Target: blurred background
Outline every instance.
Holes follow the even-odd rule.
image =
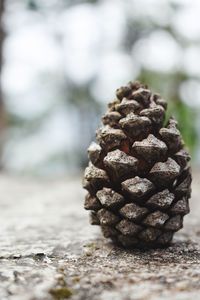
[[[1,168],[11,173],[47,176],[59,176],[79,172],[87,162],[86,149],[95,135],[95,131],[100,122],[100,116],[105,110],[107,102],[113,99],[116,88],[131,80],[138,79],[147,84],[155,91],[160,93],[170,101],[169,110],[178,118],[181,131],[192,154],[194,165],[200,165],[200,29],[200,0],[194,0],[86,0],[0,0],[0,62],[1,82],[0,105],[0,148]]]

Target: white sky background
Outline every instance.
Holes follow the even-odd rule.
[[[37,167],[42,166],[44,173],[53,171],[59,173],[65,172],[71,166],[65,166],[61,163],[52,167],[48,165],[48,159],[58,153],[70,152],[73,142],[73,131],[69,130],[71,121],[76,117],[73,112],[68,113],[63,106],[63,98],[59,90],[67,78],[79,85],[87,84],[92,79],[96,79],[92,87],[92,92],[96,99],[104,104],[113,97],[113,93],[117,87],[137,77],[142,66],[160,72],[170,72],[181,69],[185,70],[188,74],[197,78],[185,82],[181,88],[181,94],[185,103],[199,109],[200,105],[200,55],[200,0],[175,0],[170,2],[183,5],[177,13],[172,15],[168,0],[124,0],[100,1],[98,5],[80,4],[58,12],[49,9],[45,14],[27,10],[21,1],[9,0],[5,20],[7,35],[4,50],[4,57],[5,63],[3,71],[2,82],[5,95],[7,110],[28,122],[49,112],[41,126],[33,133],[13,128],[9,129],[7,142],[4,153],[4,158],[7,169],[12,171],[27,172],[37,172]],[[163,30],[156,30],[149,36],[138,41],[133,47],[130,56],[125,53],[122,46],[122,40],[125,33],[127,16],[137,19],[142,17],[161,25],[173,24],[174,30],[187,41],[184,51],[172,36]],[[44,0],[43,4],[47,3],[51,3]]]

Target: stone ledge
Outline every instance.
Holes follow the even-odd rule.
[[[78,300],[124,299],[128,300],[159,299],[198,299],[200,292],[200,204],[199,200],[200,178],[198,173],[194,174],[193,195],[191,202],[191,213],[185,219],[184,229],[176,235],[170,248],[144,251],[134,250],[124,250],[114,246],[103,239],[98,228],[88,225],[88,214],[83,209],[83,193],[79,178],[70,180],[62,179],[51,181],[43,180],[43,181],[12,177],[0,175],[0,193],[1,197],[0,206],[1,245],[0,256],[1,265],[0,276],[0,299],[24,300],[45,299],[64,299],[68,298]]]

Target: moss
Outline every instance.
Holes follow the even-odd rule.
[[[99,248],[95,243],[91,242],[92,243],[89,243],[83,246],[86,248],[88,248],[92,250],[98,250]]]
[[[88,257],[93,255],[94,252],[100,248],[94,243],[87,243],[89,244],[85,244],[83,247],[85,248],[84,252],[84,256],[88,256]]]
[[[68,286],[68,285],[65,279],[66,275],[65,273],[65,269],[64,267],[60,267],[58,270],[56,283],[54,287],[53,287],[49,290],[49,294],[53,297],[54,300],[62,300],[70,298],[72,296],[73,292]]]
[[[60,300],[67,299],[71,297],[73,293],[72,292],[69,288],[65,287],[62,287],[58,288],[54,288],[49,291],[49,292],[55,300]]]
[[[76,283],[78,283],[80,281],[80,277],[77,276],[73,278],[73,282]]]
[[[87,244],[86,244],[82,247],[86,247],[91,248],[95,247],[95,243],[89,243]]]

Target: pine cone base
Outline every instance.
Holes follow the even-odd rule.
[[[177,121],[173,118],[168,119],[168,123],[164,126],[167,102],[157,94],[153,94],[147,87],[137,82],[132,82],[116,91],[116,97],[108,106],[108,110],[102,119],[103,125],[96,133],[97,143],[93,142],[88,149],[90,163],[84,174],[83,186],[88,192],[85,199],[84,209],[91,210],[90,223],[101,227],[104,236],[125,247],[160,247],[168,245],[172,240],[174,233],[182,228],[184,216],[189,213],[189,199],[191,195],[191,170],[189,164],[190,157],[184,146],[180,132],[177,127]]]

